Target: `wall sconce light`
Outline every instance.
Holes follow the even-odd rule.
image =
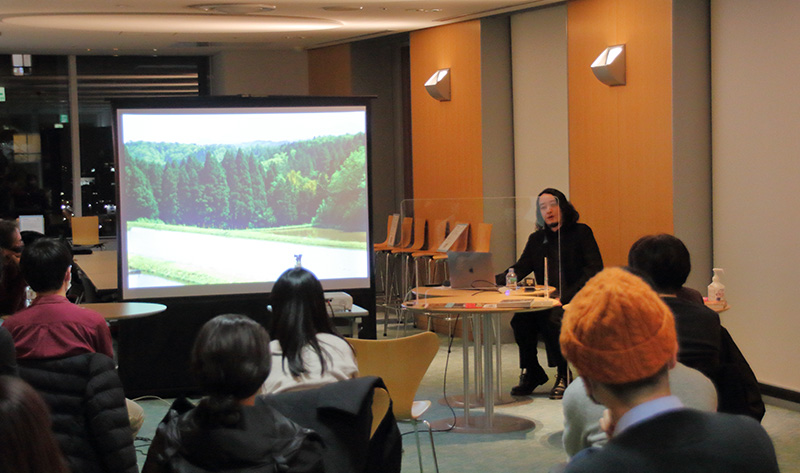
[[[12,54],[12,71],[14,76],[26,76],[31,74],[32,70],[32,62],[31,55],[27,54]]]
[[[595,76],[603,83],[610,86],[622,85],[626,85],[626,69],[625,44],[607,47],[592,64],[591,68]]]
[[[431,76],[425,84],[425,87],[430,96],[439,101],[448,101],[451,99],[450,76],[450,68],[438,70]]]

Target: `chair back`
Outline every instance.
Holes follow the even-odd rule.
[[[435,250],[439,247],[446,237],[447,231],[447,220],[441,219],[443,220],[433,220],[429,226],[428,243],[427,250]]]
[[[416,251],[422,249],[426,243],[427,231],[427,220],[418,218],[419,219],[415,219],[414,226],[414,230],[413,243],[408,249]]]
[[[74,217],[71,219],[72,231],[72,245],[97,245],[100,243],[99,236],[99,221],[97,216],[87,216],[85,217]]]
[[[482,222],[475,225],[473,231],[470,236],[470,244],[469,251],[480,252],[490,252],[491,246],[491,238],[492,224]]]
[[[467,250],[471,225],[467,222],[457,222],[456,225],[462,224],[466,224],[467,226],[464,232],[459,235],[457,239],[453,244],[450,249],[450,251],[465,251]]]
[[[390,240],[392,236],[392,231],[394,227],[396,220],[400,218],[398,214],[390,214],[388,218],[387,225],[386,239],[383,242],[374,244],[375,249],[387,247],[389,246]]]
[[[372,413],[372,422],[370,432],[370,438],[372,438],[375,433],[388,412],[390,408],[391,402],[389,394],[387,390],[379,387],[374,388],[374,392],[371,409]]]
[[[414,219],[411,217],[406,217],[402,219],[401,227],[401,231],[400,242],[396,246],[396,248],[407,248],[411,244],[413,235],[412,231]]]
[[[439,338],[434,332],[424,332],[410,336],[394,339],[371,340],[359,339],[347,339],[355,350],[360,376],[378,376],[382,378],[387,388],[392,401],[393,411],[397,420],[410,419],[412,406],[417,390],[428,368],[439,349]]]

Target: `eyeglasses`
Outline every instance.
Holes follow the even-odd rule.
[[[557,201],[552,201],[554,202],[544,202],[540,204],[539,205],[539,209],[541,212],[545,212],[547,210],[551,208],[555,208],[559,205]]]

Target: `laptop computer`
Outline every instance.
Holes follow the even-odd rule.
[[[449,251],[447,260],[450,276],[450,287],[457,289],[496,289],[495,278],[492,261],[492,254],[488,252],[461,252]]]

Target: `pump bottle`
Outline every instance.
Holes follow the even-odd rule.
[[[726,301],[725,292],[725,286],[721,283],[720,278],[720,274],[724,274],[724,270],[720,268],[713,268],[714,275],[713,275],[711,284],[708,285],[708,301],[712,303],[723,303]]]

